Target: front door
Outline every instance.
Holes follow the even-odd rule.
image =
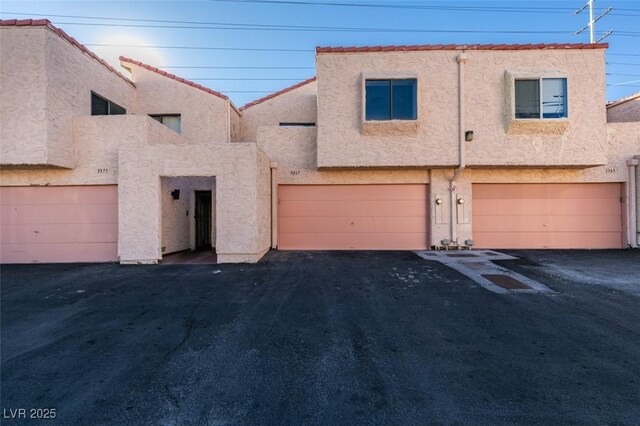
[[[212,191],[195,191],[195,225],[196,249],[200,250],[207,249],[211,249],[212,209]]]

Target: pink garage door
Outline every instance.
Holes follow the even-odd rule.
[[[621,185],[617,183],[598,183],[596,184],[474,184],[472,214],[473,237],[477,248],[622,248],[622,224]]]
[[[421,184],[409,185],[280,185],[278,191],[279,238],[278,247],[285,250],[352,250],[356,249],[391,250],[406,250],[425,249],[427,245],[427,185]]]
[[[100,262],[117,260],[118,217],[117,208],[117,185],[103,186],[16,187],[0,187],[0,263],[64,262]]]

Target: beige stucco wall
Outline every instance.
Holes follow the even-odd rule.
[[[229,142],[229,125],[230,107],[228,101],[212,94],[159,74],[134,64],[123,62],[126,67],[131,70],[132,78],[136,85],[136,112],[142,114],[181,114],[181,135],[190,140],[203,143],[218,143]]]
[[[7,165],[49,165],[70,168],[77,166],[74,149],[82,149],[73,145],[73,117],[91,114],[91,90],[117,103],[130,111],[134,101],[135,91],[133,86],[79,49],[45,27],[24,28],[20,27],[1,27],[0,34],[0,112],[1,121],[0,140],[2,146],[0,164]]]
[[[216,246],[219,262],[255,262],[269,249],[269,240],[263,236],[263,227],[269,229],[269,219],[270,191],[265,190],[268,183],[260,183],[269,173],[268,164],[256,144],[196,144],[179,146],[174,144],[128,144],[119,150],[119,254],[123,263],[156,263],[161,257],[161,177],[188,176],[216,177]]]
[[[195,191],[212,191],[212,228],[211,237],[212,245],[215,246],[215,178],[205,177],[161,177],[162,243],[161,251],[163,255],[189,249],[195,249]],[[171,192],[176,189],[180,191],[180,197],[176,200],[172,198]]]
[[[624,122],[640,122],[640,96],[633,99],[607,108],[607,120],[609,123]]]
[[[391,169],[365,170],[361,169],[331,170],[318,170],[317,163],[316,128],[292,127],[273,127],[263,126],[258,129],[258,144],[277,166],[277,178],[279,184],[358,184],[425,183],[429,183],[429,173],[426,168],[416,169]]]
[[[229,106],[230,110],[230,121],[229,125],[230,129],[230,138],[231,142],[236,142],[241,141],[241,130],[242,122],[243,118],[241,113],[235,107],[230,104]]]
[[[47,168],[15,169],[0,168],[0,184],[4,186],[39,185],[82,185],[115,184],[118,180],[118,164],[117,160],[119,145],[126,143],[144,144],[150,142],[170,142],[178,144],[187,144],[186,140],[156,121],[145,115],[134,115],[129,114],[112,116],[78,116],[73,119],[73,129],[75,150],[73,160],[76,165],[74,169]]]
[[[46,66],[44,54],[45,46],[45,31],[41,29],[22,29],[18,31],[7,28],[0,28],[0,164],[46,164],[47,158],[46,107]]]
[[[241,135],[242,141],[256,141],[259,126],[278,126],[280,122],[294,122],[315,123],[317,118],[317,83],[314,81],[290,91],[274,97],[263,102],[243,109],[242,131]]]
[[[458,65],[456,58],[463,51],[426,51],[420,52],[352,53],[317,54],[318,90],[318,166],[323,167],[404,166],[430,166],[456,165],[458,161]],[[467,160],[469,164],[504,166],[581,166],[605,163],[606,139],[604,101],[605,97],[604,50],[574,50],[466,51],[464,103],[466,108],[465,130],[474,130],[475,140],[468,144]],[[510,74],[549,75],[566,75],[568,79],[569,119],[561,126],[536,123],[523,125],[507,119],[511,113],[510,89],[506,83]],[[368,78],[411,78],[418,79],[418,123],[374,123],[363,128],[363,79]]]

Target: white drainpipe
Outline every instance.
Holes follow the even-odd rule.
[[[637,168],[640,163],[640,156],[634,156],[634,158],[628,160],[627,164],[628,166],[628,186],[627,184],[628,192],[628,222],[629,242],[629,246],[633,248],[638,248],[637,207],[638,209],[637,198],[637,190],[636,186],[637,172]]]
[[[459,164],[450,182],[450,190],[451,198],[450,207],[451,243],[458,245],[457,224],[457,219],[456,215],[457,209],[456,182],[466,167],[465,150],[465,131],[464,127],[465,123],[464,86],[464,65],[469,58],[462,52],[457,58],[458,65],[459,101]]]

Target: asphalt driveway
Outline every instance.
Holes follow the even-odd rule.
[[[551,286],[558,294],[495,294],[440,263],[424,260],[409,252],[273,252],[257,265],[197,265],[137,266],[103,265],[18,265],[1,268],[1,409],[54,407],[57,423],[126,424],[514,424],[567,424],[640,423],[640,292],[640,252],[571,252],[557,266],[577,270],[582,274],[564,274],[550,266],[554,258],[547,252],[520,252],[524,259],[502,263]],[[615,284],[585,280],[595,261],[582,257],[596,254],[602,263],[620,262]],[[3,419],[5,425],[21,422]]]

